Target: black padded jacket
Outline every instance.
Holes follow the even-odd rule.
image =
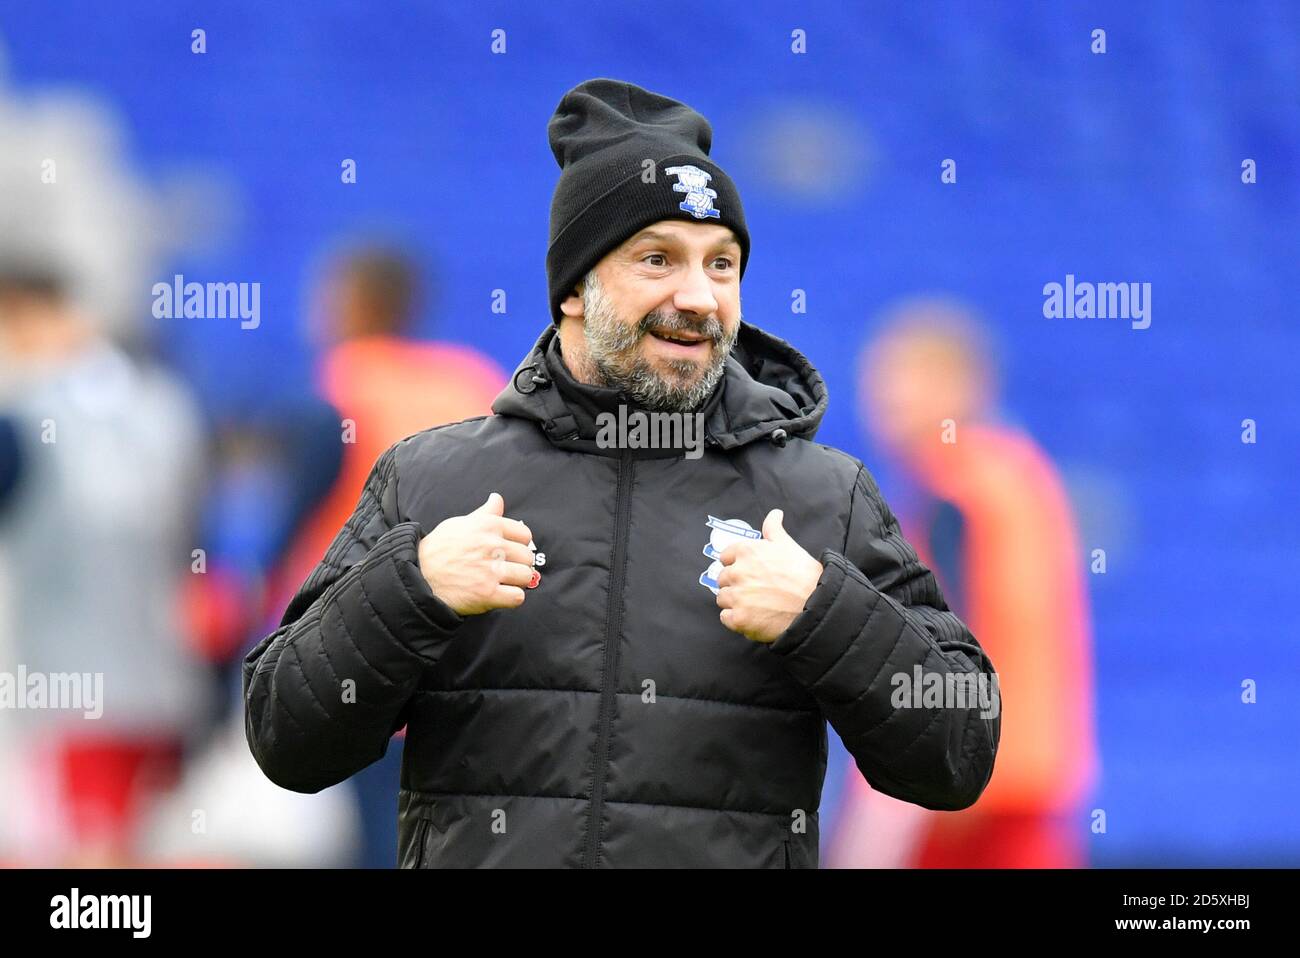
[[[627,398],[616,390],[579,385],[562,365],[555,326],[547,327],[487,415],[425,430],[392,445],[375,463],[354,513],[290,603],[278,629],[258,643],[242,663],[247,740],[264,774],[284,788],[311,793],[346,779],[384,754],[393,733],[405,725],[396,863],[401,867],[818,867],[820,802],[830,721],[873,788],[925,808],[956,811],[976,802],[992,774],[1002,714],[967,701],[898,708],[898,676],[922,673],[994,682],[992,664],[963,622],[951,612],[860,460],[813,440],[829,398],[821,376],[793,346],[744,322],[721,382],[703,409],[707,440],[698,459],[675,449],[610,448],[595,439],[599,416]],[[507,515],[527,522],[545,559],[541,583],[518,608],[462,617],[435,597],[418,569],[417,543],[443,519],[471,512],[494,490],[502,494]],[[723,627],[708,575],[715,549],[757,530],[770,508],[783,508],[785,528],[825,569],[800,615],[773,644],[755,642]]]

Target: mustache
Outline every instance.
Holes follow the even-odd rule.
[[[668,314],[657,312],[653,312],[644,316],[638,325],[638,338],[648,334],[653,329],[658,329],[668,333],[679,332],[693,333],[710,339],[716,343],[722,340],[725,332],[721,322],[714,316],[702,321],[693,319],[681,313]]]

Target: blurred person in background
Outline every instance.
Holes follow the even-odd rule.
[[[23,864],[128,864],[134,862],[142,811],[175,780],[180,758],[209,720],[206,675],[190,651],[178,603],[179,585],[191,572],[195,514],[204,466],[202,425],[188,388],[148,356],[148,296],[167,239],[159,204],[127,160],[125,128],[108,103],[76,89],[19,94],[0,83],[0,577],[0,670],[24,700],[21,707],[1,709],[0,857]],[[43,680],[51,690],[70,673],[89,710],[29,694]]]
[[[1084,555],[1080,548],[1072,511],[1056,468],[1028,434],[995,421],[997,380],[982,328],[963,305],[943,299],[916,299],[894,307],[862,350],[857,373],[860,419],[930,497],[929,514],[904,517],[909,539],[936,573],[952,608],[968,622],[998,666],[999,689],[1014,706],[1005,716],[996,769],[984,793],[970,809],[939,814],[874,793],[859,776],[851,776],[834,862],[840,867],[1085,867],[1088,823],[1080,807],[1097,774],[1089,616],[1083,578]]]
[[[199,419],[184,387],[159,367],[128,357],[67,294],[71,275],[54,263],[8,261],[0,252],[0,498],[0,547],[10,579],[5,671],[24,665],[28,674],[102,674],[102,715],[90,719],[82,711],[21,709],[11,714],[10,736],[22,751],[23,784],[30,845],[14,851],[48,863],[131,864],[135,822],[149,799],[174,783],[186,741],[203,713],[203,677],[184,640],[176,599],[182,577],[187,576],[202,449]]]
[[[172,189],[145,184],[128,155],[129,131],[110,103],[86,89],[11,91],[0,78],[0,680],[55,672],[102,676],[101,718],[68,709],[0,708],[0,861],[17,865],[266,864],[283,866],[344,864],[354,851],[356,805],[350,790],[305,799],[269,784],[247,752],[238,715],[226,730],[216,725],[213,670],[237,651],[243,595],[195,606],[195,595],[223,595],[223,569],[243,573],[283,548],[301,500],[316,500],[338,472],[337,433],[322,456],[336,460],[321,489],[308,482],[286,486],[255,442],[268,410],[250,410],[251,430],[228,420],[212,457],[189,389],[151,358],[163,330],[149,324],[151,292],[169,253],[210,247],[221,231],[208,178],[201,173]],[[305,442],[338,416],[306,402],[276,414]],[[265,509],[254,518],[238,512],[255,485]],[[314,458],[278,434],[273,446],[296,460]]]

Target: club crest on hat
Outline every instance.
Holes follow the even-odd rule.
[[[728,546],[735,542],[760,539],[763,534],[745,521],[737,518],[721,519],[708,515],[707,524],[711,530],[710,539],[703,549],[703,554],[711,560],[711,564],[700,576],[698,581],[716,595],[719,590],[717,583],[717,575],[722,571],[721,554]]]
[[[687,193],[686,197],[679,205],[679,209],[689,212],[696,218],[720,218],[720,213],[713,205],[713,201],[718,195],[716,191],[708,187],[708,181],[712,178],[711,174],[692,165],[668,167],[664,172],[678,177],[679,182],[673,184],[673,191]]]

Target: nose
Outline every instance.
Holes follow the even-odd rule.
[[[712,283],[702,267],[696,267],[687,272],[674,294],[673,305],[679,312],[695,313],[703,317],[710,317],[718,310],[718,303],[712,291]]]

